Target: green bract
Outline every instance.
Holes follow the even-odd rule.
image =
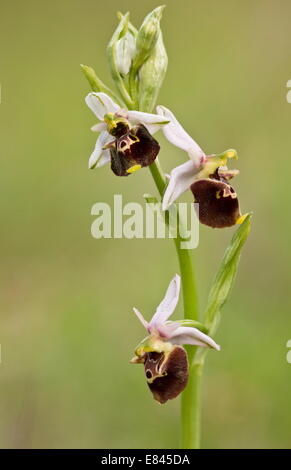
[[[105,93],[109,96],[116,102],[122,106],[123,104],[116,94],[114,94],[112,90],[103,83],[96,74],[96,73],[92,67],[81,64],[81,67],[85,76],[87,79],[93,91],[97,92],[101,92]]]
[[[211,335],[216,331],[220,317],[220,313],[221,309],[227,300],[234,282],[238,267],[241,251],[248,236],[250,231],[251,218],[252,214],[248,214],[243,222],[235,233],[227,249],[226,250],[214,280],[209,294],[207,306],[204,315],[204,322]]]

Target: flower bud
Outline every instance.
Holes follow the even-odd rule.
[[[129,14],[127,13],[126,15],[122,16],[118,25],[107,47],[107,54],[112,74],[114,80],[116,74],[120,74],[119,68],[122,61],[121,54],[127,50],[128,50],[126,36],[131,33],[128,32]]]
[[[128,62],[132,63],[131,62],[130,49],[124,42],[123,37],[129,34],[133,34],[129,30],[129,13],[122,16],[118,25],[107,47],[107,56],[109,64],[112,77],[121,95],[123,100],[128,107],[132,107],[132,101],[127,89],[123,80],[122,72],[126,71]],[[124,49],[124,53],[127,54],[125,67],[122,63],[124,56],[122,58],[122,49]],[[122,41],[121,43],[118,41]]]
[[[135,38],[132,33],[128,30],[116,43],[116,64],[118,72],[123,76],[125,76],[129,73],[132,61],[135,54]]]
[[[163,82],[166,73],[168,62],[168,58],[163,41],[162,32],[160,32],[157,42],[148,60],[141,66],[139,73],[139,97],[140,109],[151,112],[156,103],[159,91]]]
[[[138,32],[136,28],[134,26],[129,20],[128,23],[128,31],[136,38]],[[121,12],[117,12],[117,17],[119,20],[120,21],[124,18],[125,14],[124,16]]]
[[[136,54],[133,63],[133,67],[136,71],[140,68],[142,64],[146,62],[154,48],[157,42],[160,32],[160,22],[164,6],[159,6],[147,15],[142,24],[138,32],[136,40]]]

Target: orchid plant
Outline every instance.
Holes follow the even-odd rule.
[[[165,403],[181,394],[181,448],[200,448],[200,400],[201,378],[207,350],[212,349],[219,351],[220,347],[213,339],[220,321],[222,307],[228,298],[237,271],[241,251],[250,230],[250,214],[241,214],[237,193],[229,182],[239,171],[227,168],[228,159],[237,159],[237,151],[230,149],[218,154],[207,155],[186,131],[168,108],[160,105],[155,108],[159,91],[165,76],[168,61],[160,25],[163,9],[163,5],[149,13],[138,31],[129,20],[129,14],[118,14],[119,23],[107,48],[109,66],[117,93],[102,82],[91,67],[82,65],[83,71],[93,90],[86,97],[85,102],[99,121],[92,129],[98,136],[94,149],[89,159],[89,168],[94,169],[109,163],[116,176],[128,176],[145,167],[149,167],[162,201],[162,209],[167,212],[185,191],[191,190],[195,203],[199,204],[199,219],[201,223],[214,228],[238,226],[224,255],[210,291],[205,311],[199,316],[195,279],[191,251],[180,247],[181,234],[174,239],[179,262],[181,277],[176,274],[169,286],[165,296],[150,321],[146,321],[141,313],[134,307],[134,312],[146,330],[148,334],[135,349],[135,355],[131,362],[143,364],[147,384],[155,400]],[[158,161],[160,145],[154,136],[160,129],[168,141],[188,154],[189,159],[172,170],[167,179]],[[182,283],[184,306],[184,319],[173,321],[168,320],[175,310],[179,297],[180,283]]]

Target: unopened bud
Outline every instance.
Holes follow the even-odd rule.
[[[162,33],[160,32],[157,42],[148,60],[141,66],[139,73],[139,97],[140,109],[144,111],[151,112],[153,109],[156,103],[159,91],[163,82],[166,72],[168,63],[168,59],[163,40]]]
[[[119,23],[107,47],[107,55],[112,77],[127,107],[132,107],[132,101],[125,84],[123,80],[122,73],[120,69],[122,63],[122,59],[120,59],[120,45],[118,50],[118,44],[122,39],[128,33],[129,15],[128,13],[123,16],[122,15]],[[124,44],[121,42],[121,51]],[[123,72],[127,68],[123,67]],[[128,51],[128,48],[125,49]],[[131,64],[131,57],[130,62]]]
[[[125,76],[129,73],[133,57],[134,57],[136,48],[135,43],[135,38],[132,33],[128,30],[116,43],[116,63],[118,72],[123,76]]]
[[[160,22],[164,6],[159,6],[147,15],[142,24],[138,32],[136,40],[136,54],[133,62],[133,66],[136,71],[146,62],[154,48],[157,42],[160,32]]]
[[[138,32],[136,28],[134,26],[129,20],[128,23],[128,31],[136,38]],[[125,14],[124,16],[121,12],[118,12],[117,15],[117,17],[119,20],[120,21],[124,18]]]

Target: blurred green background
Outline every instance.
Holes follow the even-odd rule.
[[[112,204],[114,194],[123,194],[124,200],[142,202],[143,192],[156,193],[149,171],[143,170],[128,178],[118,178],[106,167],[93,171],[87,171],[87,161],[97,138],[89,129],[97,121],[83,102],[89,88],[79,68],[80,63],[92,65],[103,79],[109,83],[105,48],[117,23],[116,11],[131,11],[131,19],[137,27],[157,2],[70,0],[44,2],[1,1],[0,55],[2,94],[0,110],[1,130],[1,297],[0,340],[3,355],[0,371],[0,446],[4,448],[59,447],[134,448],[176,448],[179,440],[179,399],[162,406],[154,402],[145,384],[142,367],[129,365],[134,348],[145,333],[130,309],[135,305],[149,318],[160,301],[170,280],[178,268],[171,240],[94,240],[90,234],[92,205],[100,200]],[[254,210],[252,232],[243,253],[239,274],[231,298],[223,312],[223,322],[216,339],[222,346],[221,353],[209,353],[203,390],[203,448],[291,447],[291,418],[290,407],[291,365],[286,362],[287,340],[291,338],[290,293],[290,189],[291,105],[286,102],[287,80],[291,78],[290,1],[185,0],[181,2],[168,1],[162,23],[169,60],[168,74],[158,102],[171,108],[207,153],[218,153],[230,147],[236,148],[240,157],[238,164],[241,173],[235,182],[243,211]],[[199,248],[193,251],[199,287],[201,311],[204,307],[211,280],[234,229],[222,231],[201,227]],[[167,171],[187,158],[185,153],[169,146],[160,134],[162,164]]]

